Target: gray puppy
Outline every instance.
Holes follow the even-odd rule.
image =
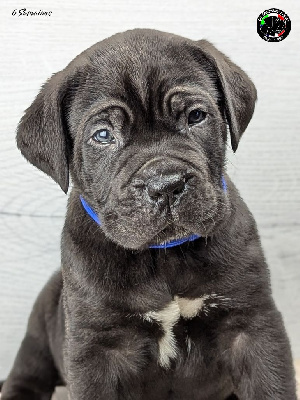
[[[2,400],[49,400],[56,384],[65,382],[71,400],[180,400],[223,400],[227,398],[245,400],[296,400],[294,374],[289,343],[281,318],[272,298],[268,271],[254,219],[225,172],[225,151],[228,126],[234,152],[253,114],[256,97],[255,87],[247,75],[206,40],[192,41],[175,35],[149,30],[134,30],[110,37],[86,50],[47,82],[20,122],[17,135],[18,148],[29,161],[54,179],[67,192],[70,173],[73,182],[62,239],[62,271],[55,274],[42,291],[33,309],[26,334],[11,372],[3,387]]]

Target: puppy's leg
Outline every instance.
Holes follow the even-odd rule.
[[[1,400],[50,400],[57,378],[57,372],[54,366],[53,361],[48,348],[43,341],[44,332],[42,332],[39,338],[27,332],[18,353],[12,370],[3,386]]]
[[[274,308],[257,315],[253,315],[249,324],[242,330],[235,334],[231,344],[227,359],[233,380],[235,390],[234,391],[240,400],[297,400],[296,393],[294,371],[289,342],[285,331],[280,313]]]
[[[108,326],[104,323],[95,327],[95,319],[90,316],[90,322],[77,321],[77,323],[72,323],[72,318],[67,318],[65,364],[68,386],[69,399],[76,400],[115,400],[124,399],[139,400],[143,399],[142,376],[154,351],[155,345],[145,334],[141,333],[130,323],[134,322],[129,320],[128,325],[118,326]]]
[[[127,335],[120,338],[120,344],[109,348],[104,345],[102,346],[96,342],[86,347],[82,342],[78,350],[79,342],[75,344],[73,340],[69,341],[71,350],[66,352],[68,360],[67,375],[69,399],[76,400],[117,400],[122,399],[141,400],[143,396],[141,381],[141,377],[146,363],[144,358],[145,349],[138,345],[138,341],[132,333],[129,339]],[[109,332],[105,340],[109,341]],[[86,332],[87,335],[92,332]]]
[[[46,313],[49,318],[49,311],[53,320],[55,319],[54,309],[58,309],[56,304],[58,303],[55,299],[59,292],[59,278],[56,274],[48,283],[40,294],[34,306],[29,319],[27,331],[17,355],[12,369],[7,379],[4,383],[1,394],[1,400],[50,400],[58,378],[58,372],[54,364],[53,358],[49,346],[49,340],[50,332],[47,332],[50,323],[46,324]]]

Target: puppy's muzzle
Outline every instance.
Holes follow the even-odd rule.
[[[159,207],[161,210],[167,206],[175,206],[188,190],[189,186],[188,182],[194,177],[193,173],[181,161],[167,157],[157,157],[157,158],[147,161],[137,172],[132,182],[133,187],[142,190],[143,194],[139,192],[151,207]]]

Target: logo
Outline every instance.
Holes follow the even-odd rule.
[[[291,28],[291,23],[290,19],[286,13],[278,9],[273,8],[266,10],[260,14],[257,20],[257,32],[262,39],[269,42],[279,42],[285,39],[289,35]]]

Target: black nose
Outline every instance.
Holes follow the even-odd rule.
[[[175,202],[181,196],[185,189],[186,185],[186,178],[181,176],[177,174],[170,174],[166,175],[157,175],[149,180],[147,184],[147,191],[150,199],[155,202],[161,204],[167,204],[167,203],[171,204]]]

